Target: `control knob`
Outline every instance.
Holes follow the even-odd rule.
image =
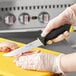
[[[46,12],[41,12],[38,17],[38,18],[41,23],[48,23],[48,22],[50,19],[50,15]]]
[[[30,20],[30,15],[27,13],[23,13],[19,16],[19,20],[21,24],[28,24]]]
[[[12,14],[7,14],[4,19],[5,23],[5,24],[12,25],[15,23],[16,19],[16,17]]]

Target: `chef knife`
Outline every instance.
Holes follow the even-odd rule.
[[[65,31],[69,31],[71,26],[70,24],[67,24],[63,25],[60,27],[53,30],[48,34],[47,35],[46,37],[41,37],[41,35],[37,38],[38,39],[34,41],[29,43],[26,45],[13,51],[3,55],[4,56],[14,56],[19,54],[22,53],[29,51],[37,47],[42,46],[44,46],[48,43],[46,43],[48,40],[56,38],[57,36],[65,32]]]

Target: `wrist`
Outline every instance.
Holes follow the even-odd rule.
[[[66,73],[66,68],[64,67],[64,63],[66,63],[64,62],[65,55],[61,56],[61,59],[60,59],[60,67],[63,72]],[[63,62],[64,62],[64,63]]]
[[[55,71],[55,73],[62,74],[64,75],[64,70],[61,64],[61,59],[64,55],[65,54],[61,54],[57,56],[54,62],[55,67],[54,65]]]

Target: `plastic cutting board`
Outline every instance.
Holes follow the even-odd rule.
[[[0,53],[0,76],[54,76],[54,73],[47,72],[43,72],[35,71],[25,70],[17,66],[16,65],[13,61],[14,59],[14,57],[5,57],[1,56],[5,53],[1,52]],[[43,52],[52,54],[59,55],[60,53],[49,50],[41,48],[36,48],[31,51],[40,50]],[[8,40],[9,39],[0,38],[0,42],[8,41],[13,42],[19,45],[19,47],[26,45],[25,44],[14,41]]]

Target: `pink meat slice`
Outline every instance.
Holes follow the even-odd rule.
[[[1,42],[0,45],[0,51],[5,52],[9,52],[14,50],[18,48],[19,48],[17,44],[12,42],[4,41],[6,42]]]
[[[40,50],[36,50],[38,51],[30,51],[20,54],[16,55],[15,58],[14,62],[17,62],[21,56],[25,56],[37,53],[40,53]]]

